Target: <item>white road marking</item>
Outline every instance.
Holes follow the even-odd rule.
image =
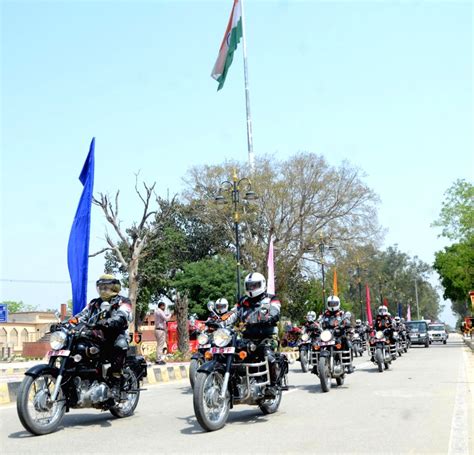
[[[458,375],[458,384],[457,384],[452,422],[448,450],[448,455],[455,454],[469,454],[468,431],[468,404],[467,377],[465,369],[465,364],[467,367],[468,361],[464,349],[463,352]]]

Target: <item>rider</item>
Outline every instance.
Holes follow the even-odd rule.
[[[97,280],[96,285],[99,297],[90,301],[88,305],[79,313],[76,316],[79,322],[94,322],[96,326],[102,330],[105,336],[104,349],[107,359],[111,362],[111,366],[108,372],[113,393],[117,395],[120,391],[120,386],[122,374],[122,370],[127,353],[128,347],[127,329],[129,324],[133,319],[130,299],[119,295],[121,288],[120,282],[114,275],[104,274]]]
[[[326,302],[326,309],[322,316],[321,323],[322,330],[330,329],[334,329],[335,335],[341,337],[343,348],[346,351],[351,349],[351,345],[346,334],[351,327],[350,316],[351,318],[351,313],[345,313],[340,307],[340,299],[336,296],[330,295]],[[349,374],[354,371],[354,367],[352,365],[347,368]]]
[[[305,333],[314,332],[320,331],[320,327],[318,322],[317,321],[317,316],[315,312],[314,311],[310,311],[306,314],[305,318],[305,322],[303,324],[303,328]]]
[[[272,340],[264,344],[264,353],[267,357],[270,365],[270,376],[272,386],[276,385],[280,372],[279,366],[276,358],[274,352],[277,346],[277,336],[275,333],[276,327],[280,317],[280,309],[281,305],[279,300],[275,295],[266,293],[266,282],[265,278],[261,273],[255,272],[247,275],[244,280],[244,291],[246,295],[240,299],[240,301],[232,311],[232,315],[224,322],[226,326],[234,325],[238,322],[246,323],[243,333],[243,338],[259,342],[266,340]]]
[[[382,331],[386,333],[386,335],[389,339],[391,344],[395,343],[393,336],[393,328],[392,319],[387,307],[384,305],[380,305],[377,311],[377,315],[374,321],[373,326],[374,331]]]

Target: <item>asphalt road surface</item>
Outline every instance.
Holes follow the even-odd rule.
[[[473,454],[473,432],[474,354],[464,346],[459,336],[451,335],[447,345],[433,345],[429,348],[415,347],[402,357],[393,362],[390,370],[379,373],[366,356],[356,359],[356,371],[347,377],[342,387],[333,386],[329,393],[322,393],[317,376],[307,373],[302,373],[297,362],[291,366],[289,391],[285,392],[279,412],[265,417],[257,407],[237,406],[231,411],[227,425],[217,432],[207,433],[201,429],[194,416],[191,390],[187,381],[150,386],[144,391],[134,416],[124,419],[113,418],[110,413],[91,410],[71,410],[56,433],[39,437],[32,436],[20,425],[14,404],[0,407],[0,453],[15,454],[111,453],[115,454],[166,453],[237,453],[241,454],[280,453],[354,453]]]

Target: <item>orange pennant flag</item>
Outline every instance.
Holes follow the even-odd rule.
[[[337,273],[336,268],[334,268],[333,281],[333,296],[337,296],[338,294],[337,277]]]

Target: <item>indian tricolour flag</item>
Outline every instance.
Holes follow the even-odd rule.
[[[230,18],[220,48],[218,57],[211,74],[212,77],[219,82],[218,91],[222,88],[224,84],[228,70],[233,60],[233,55],[242,36],[242,25],[241,2],[240,0],[234,0],[234,2]]]

